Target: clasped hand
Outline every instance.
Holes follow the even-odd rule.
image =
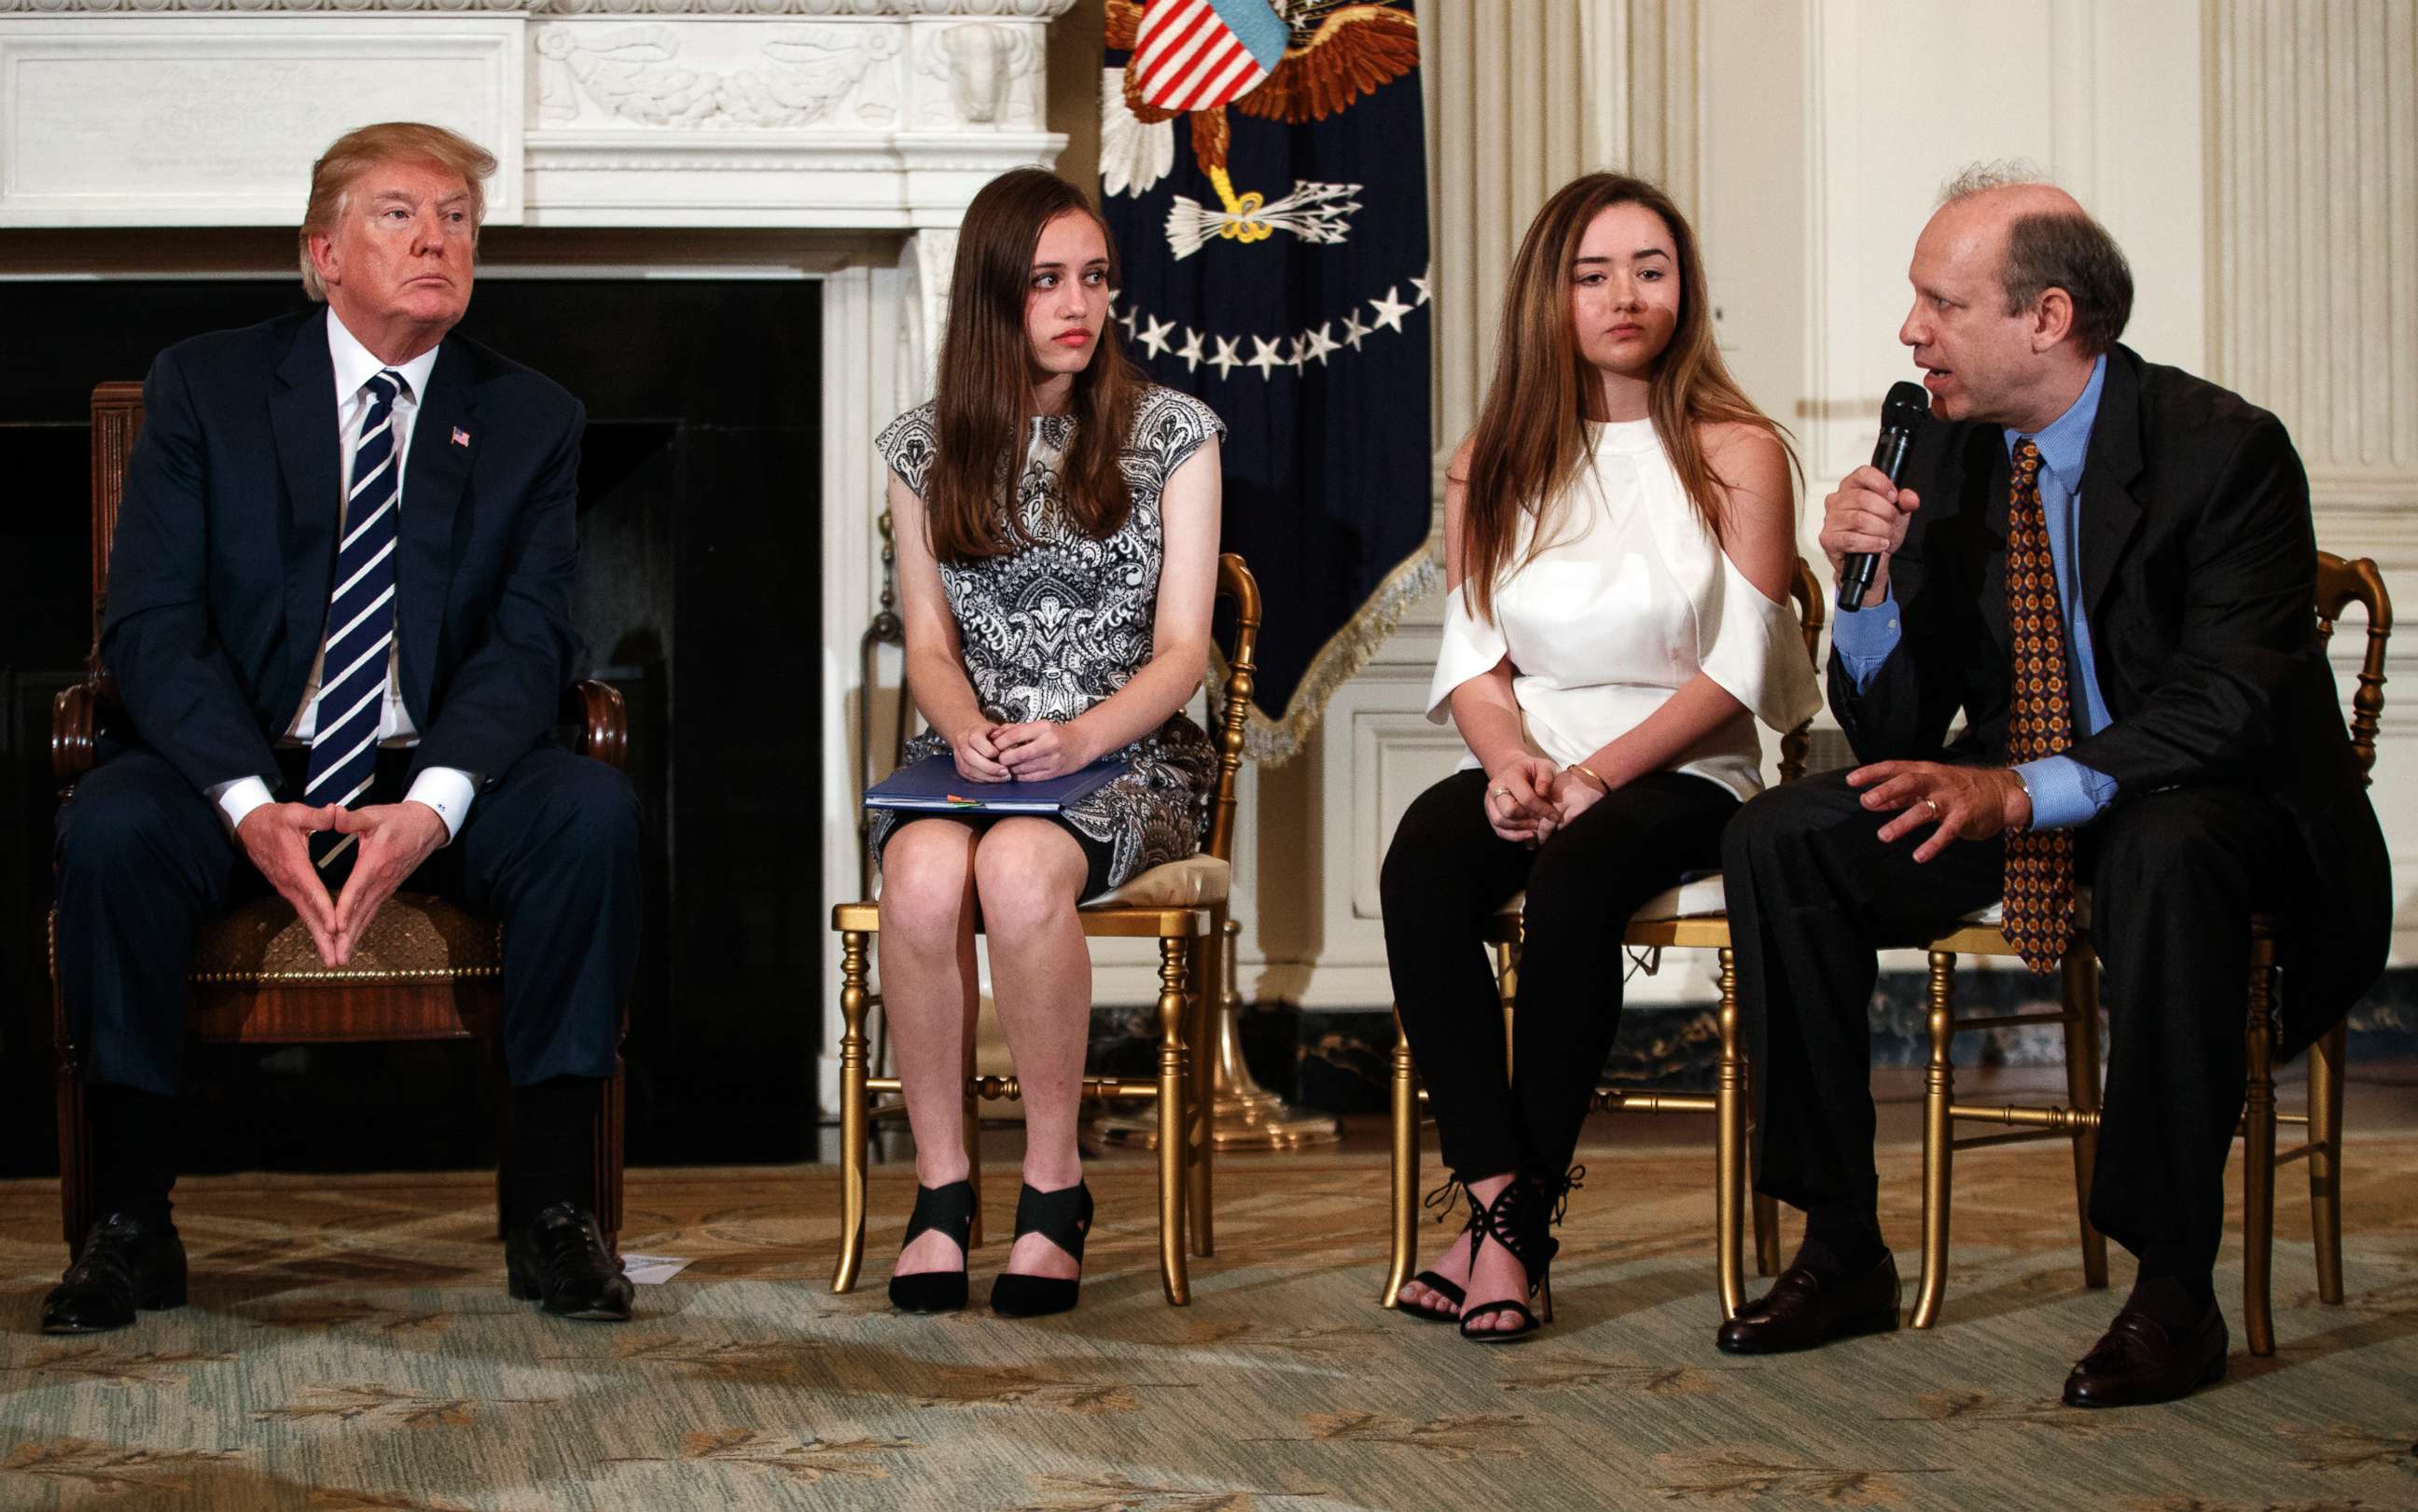
[[[1877,833],[1884,842],[1894,842],[1929,823],[1934,831],[1912,853],[1917,862],[1929,862],[1954,840],[1983,841],[2028,825],[2031,816],[2029,798],[2011,770],[1921,761],[1883,761],[1850,771],[1845,781],[1859,792],[1865,809],[1898,812]]]
[[[426,804],[408,802],[350,809],[332,804],[268,803],[254,808],[238,826],[237,835],[251,861],[273,888],[294,907],[324,964],[331,968],[344,966],[379,910],[400,884],[448,839],[444,819]],[[332,899],[310,853],[310,835],[329,832],[355,836],[356,857],[341,895]]]
[[[1068,774],[1089,765],[1099,754],[1076,724],[1042,720],[1011,725],[976,725],[949,741],[957,772],[971,782],[1045,781]]]

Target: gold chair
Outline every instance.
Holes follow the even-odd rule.
[[[269,1045],[470,1039],[486,1042],[500,1061],[502,1007],[500,928],[496,921],[433,895],[398,892],[382,909],[346,968],[324,966],[291,906],[277,896],[253,901],[206,922],[195,943],[190,1032],[204,1043]],[[99,667],[99,635],[104,614],[110,551],[130,454],[144,419],[141,384],[99,384],[91,397],[94,678],[62,690],[54,698],[52,746],[54,776],[69,790],[98,761],[98,738],[116,713],[114,684]],[[78,1253],[96,1215],[91,1136],[84,1096],[82,1051],[71,1031],[56,969],[56,910],[48,919],[53,984],[53,1027],[63,1232]],[[617,1060],[592,1130],[595,1184],[589,1200],[609,1247],[615,1244],[623,1211],[624,1078]],[[574,750],[619,769],[626,757],[626,717],[620,694],[606,684],[585,680],[567,691],[559,719],[574,730]],[[498,1234],[502,1229],[502,1174],[497,1177]]]
[[[1938,1319],[1946,1290],[1954,1152],[2063,1137],[2072,1144],[2086,1284],[2094,1289],[2107,1285],[2106,1242],[2089,1222],[2090,1184],[2101,1116],[2097,964],[2085,937],[2064,956],[2058,1010],[1960,1019],[1953,1010],[1953,971],[1959,955],[2012,956],[1994,905],[1929,946],[1921,1278],[1911,1321],[1915,1328],[1931,1328]],[[2246,1002],[2248,1079],[2241,1132],[2245,1141],[2243,1167],[2245,1332],[2254,1355],[2274,1352],[2271,1280],[2275,1169],[2294,1160],[2308,1159],[2313,1244],[2320,1301],[2338,1305],[2343,1299],[2338,1200],[2342,1088],[2348,1026],[2339,1022],[2309,1049],[2306,1113],[2278,1114],[2273,1084],[2273,942],[2267,919],[2255,916]],[[2051,1024],[2062,1029],[2070,1107],[1969,1106],[1955,1102],[1951,1043],[1958,1031]],[[2383,696],[2385,649],[2393,620],[2390,597],[2376,563],[2319,552],[2315,604],[2319,638],[2330,642],[2336,619],[2350,603],[2362,604],[2367,623],[2364,651],[2352,699],[2349,739],[2363,774],[2372,771]],[[2303,1125],[2308,1138],[2290,1152],[2276,1153],[2278,1123]],[[1952,1134],[1956,1122],[1995,1123],[2008,1132],[1959,1138]],[[2079,901],[2086,922],[2089,898],[2086,888]]]
[[[1215,716],[1217,773],[1205,845],[1200,855],[1151,869],[1079,911],[1086,938],[1155,939],[1159,955],[1159,1048],[1156,1078],[1085,1077],[1082,1097],[1155,1099],[1158,1117],[1160,1258],[1164,1289],[1171,1306],[1189,1303],[1186,1247],[1202,1258],[1214,1253],[1209,1056],[1194,1056],[1219,994],[1244,730],[1253,686],[1261,606],[1258,586],[1241,557],[1229,553],[1219,559],[1217,594],[1233,602],[1232,643]],[[843,1214],[833,1291],[845,1294],[855,1286],[865,1248],[867,1137],[872,1120],[904,1116],[904,1100],[872,1106],[871,1095],[902,1093],[899,1078],[869,1075],[865,1023],[869,1004],[866,944],[880,927],[878,904],[867,901],[838,905],[832,920],[842,939],[841,1139]],[[1018,1078],[972,1075],[970,1044],[964,1135],[970,1155],[976,1155],[976,1101],[1019,1097]],[[972,1173],[977,1195],[972,1244],[981,1244],[979,1158]]]
[[[1749,1072],[1740,1043],[1734,959],[1717,877],[1676,887],[1649,901],[1628,924],[1621,943],[1631,949],[1709,949],[1719,953],[1719,1053],[1713,1094],[1660,1092],[1613,1086],[1600,1086],[1590,1103],[1590,1112],[1710,1114],[1716,1119],[1717,1282],[1725,1319],[1745,1304],[1740,1236],[1749,1198]],[[1397,1013],[1397,1037],[1391,1062],[1391,1252],[1380,1306],[1393,1308],[1416,1264],[1420,1152],[1418,1105],[1427,1100]],[[1524,937],[1523,893],[1512,897],[1490,921],[1484,939],[1494,949],[1507,1038],[1516,1001],[1519,955]],[[1799,557],[1791,586],[1809,658],[1819,667],[1819,641],[1827,618],[1826,594],[1809,564]],[[1757,1275],[1773,1275],[1780,1266],[1776,1204],[1768,1196],[1752,1195]],[[1783,782],[1802,777],[1810,742],[1810,719],[1782,738],[1780,770]]]

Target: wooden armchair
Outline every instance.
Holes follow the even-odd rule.
[[[2089,1221],[2090,1183],[2101,1115],[2097,963],[2086,936],[2064,956],[2060,1005],[2053,1011],[1960,1019],[1954,1013],[1953,974],[1958,955],[2013,955],[1994,905],[1930,946],[1924,1140],[1922,1275],[1911,1321],[1915,1328],[1931,1328],[1938,1319],[1946,1291],[1953,1154],[1958,1150],[2061,1138],[2072,1145],[2086,1286],[2107,1285],[2106,1242]],[[2346,1025],[2339,1023],[2309,1048],[2305,1114],[2278,1114],[2273,1097],[2273,941],[2267,920],[2254,917],[2251,965],[2246,987],[2247,1087],[2243,1116],[2244,1324],[2253,1354],[2273,1354],[2271,1281],[2275,1170],[2295,1158],[2308,1160],[2311,1220],[2319,1300],[2332,1305],[2343,1301],[2338,1193]],[[2071,1107],[1971,1106],[1955,1102],[1951,1042],[1960,1031],[2038,1024],[2061,1028]],[[2353,693],[2349,736],[2363,774],[2372,771],[2383,696],[2385,649],[2394,620],[2390,597],[2376,563],[2319,552],[2314,607],[2320,637],[2329,642],[2343,610],[2357,602],[2367,619],[2364,652]],[[2299,1148],[2277,1153],[2277,1124],[2303,1124],[2308,1138]],[[1957,1122],[1996,1123],[2003,1132],[1957,1138]]]
[[[1591,1101],[1591,1111],[1706,1114],[1716,1118],[1717,1283],[1724,1319],[1743,1306],[1742,1230],[1751,1201],[1758,1275],[1774,1275],[1780,1265],[1776,1205],[1768,1197],[1750,1193],[1748,1066],[1743,1051],[1729,931],[1718,876],[1676,887],[1651,900],[1631,919],[1623,936],[1624,946],[1658,952],[1666,948],[1711,949],[1719,953],[1719,1055],[1714,1093],[1668,1093],[1615,1086],[1601,1087]],[[1419,1153],[1418,1103],[1426,1100],[1398,1016],[1392,1072],[1391,1253],[1380,1306],[1393,1307],[1416,1263]],[[1487,939],[1496,953],[1498,990],[1507,1025],[1516,1005],[1519,955],[1524,937],[1523,893],[1509,899],[1491,922]],[[1819,642],[1827,618],[1827,596],[1809,564],[1800,557],[1791,587],[1807,653],[1819,673]],[[1811,720],[1783,736],[1779,766],[1783,782],[1802,777],[1810,743]]]
[[[1083,905],[1079,914],[1086,938],[1156,939],[1159,952],[1159,1045],[1156,1078],[1085,1077],[1081,1091],[1085,1098],[1150,1098],[1156,1105],[1161,1280],[1170,1305],[1188,1304],[1187,1229],[1191,1252],[1204,1257],[1214,1253],[1211,1179],[1214,1144],[1208,1131],[1213,1061],[1192,1049],[1205,1044],[1209,1014],[1218,1002],[1245,723],[1255,680],[1255,650],[1261,618],[1260,589],[1240,555],[1220,557],[1217,594],[1234,604],[1233,632],[1214,721],[1218,761],[1205,845],[1199,855],[1145,871],[1107,897]],[[902,1093],[898,1077],[871,1076],[867,1062],[868,942],[880,927],[878,904],[870,900],[836,906],[832,924],[842,936],[841,1143],[843,1213],[833,1291],[846,1293],[856,1284],[865,1248],[867,1138],[872,1119],[904,1116],[903,1100],[874,1107],[871,1095]],[[1017,1077],[975,1077],[968,1067],[964,1138],[975,1160],[976,1215],[972,1243],[981,1243],[980,1165],[973,1135],[977,1100],[1019,1097]]]
[[[498,924],[436,897],[398,892],[383,909],[345,968],[327,969],[289,905],[274,896],[241,907],[204,925],[194,956],[192,1033],[209,1043],[280,1044],[472,1039],[500,1047],[501,955]],[[111,543],[125,481],[127,460],[143,418],[141,385],[122,382],[99,385],[92,399],[92,542],[95,649],[92,680],[63,690],[54,700],[52,742],[53,772],[68,791],[97,761],[96,740],[116,714],[113,686],[98,661]],[[90,1141],[80,1070],[81,1052],[70,1031],[56,972],[56,912],[49,919],[63,1232],[78,1251],[95,1216]],[[626,725],[620,695],[602,682],[581,681],[566,694],[562,719],[576,730],[577,750],[618,768],[626,756]],[[621,1220],[623,1178],[623,1083],[618,1061],[594,1130],[597,1186],[590,1202],[609,1246]]]

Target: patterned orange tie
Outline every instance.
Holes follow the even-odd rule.
[[[2012,646],[2009,762],[2014,766],[2062,753],[2074,744],[2064,624],[2038,483],[2041,454],[2035,443],[2026,438],[2013,455],[2006,561],[2009,622]],[[2007,837],[2002,932],[2030,970],[2043,973],[2056,970],[2072,938],[2074,900],[2072,831],[2026,831]]]

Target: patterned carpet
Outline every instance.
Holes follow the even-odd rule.
[[[827,1168],[635,1173],[626,1249],[696,1259],[675,1281],[640,1290],[641,1318],[624,1328],[559,1324],[505,1297],[481,1177],[237,1178],[189,1182],[179,1215],[194,1258],[193,1305],[111,1336],[59,1341],[33,1332],[38,1296],[62,1262],[49,1183],[0,1184],[0,1508],[423,1509],[819,1507],[1045,1508],[1056,1512],[1294,1512],[1343,1508],[1851,1505],[2191,1510],[2418,1507],[2418,1136],[2354,1140],[2346,1194],[2349,1302],[2316,1304],[2301,1193],[2286,1184],[2277,1283],[2279,1356],[2255,1362],[2242,1346],[2233,1254],[2222,1275],[2237,1350],[2227,1383],[2174,1407],[2086,1415],[2054,1405],[2062,1372],[2112,1314],[2115,1295],[2081,1290],[2060,1156],[2021,1148],[1960,1157],[1957,1267],[1942,1327],[1862,1339],[1789,1360],[1740,1361],[1715,1352],[1708,1169],[1695,1151],[1591,1153],[1556,1276],[1560,1321],[1538,1342],[1487,1351],[1371,1306],[1382,1257],[1383,1163],[1363,1155],[1228,1163],[1217,1258],[1198,1264],[1194,1306],[1166,1308],[1154,1272],[1147,1166],[1096,1167],[1101,1215],[1082,1308],[1042,1322],[893,1317],[881,1293],[912,1181],[903,1170],[877,1180],[869,1275],[854,1295],[830,1294],[834,1177]],[[1910,1249],[1918,1162],[1897,1150],[1882,1165],[1891,1234]],[[1005,1222],[1014,1176],[994,1169],[993,1221]],[[977,1295],[1002,1249],[978,1253]]]

